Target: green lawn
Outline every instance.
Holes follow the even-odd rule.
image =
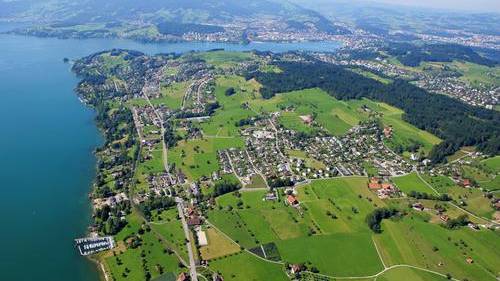
[[[189,86],[193,82],[189,81],[182,82],[175,82],[170,85],[162,87],[161,92],[161,97],[156,99],[152,99],[151,102],[154,106],[164,105],[172,109],[180,109],[181,107],[183,98]]]
[[[244,147],[244,143],[243,139],[239,137],[233,138],[211,138],[197,139],[186,141],[184,140],[177,143],[177,146],[169,150],[168,157],[169,162],[174,164],[185,173],[188,178],[192,180],[196,180],[203,176],[211,176],[212,172],[219,170],[219,166],[217,158],[217,151],[233,147],[239,148]]]
[[[497,173],[500,173],[500,156],[494,156],[496,157],[489,158],[481,162],[493,171]]]
[[[192,54],[187,54],[195,58],[200,58],[206,61],[206,62],[215,66],[225,68],[233,66],[243,62],[248,61],[254,57],[252,53],[248,52],[241,52],[219,51],[212,51],[208,52],[204,52]]]
[[[159,241],[158,237],[154,231],[146,232],[141,236],[142,245],[134,249],[125,246],[124,240],[132,236],[137,234],[139,229],[144,221],[134,210],[127,218],[128,225],[124,228],[115,236],[115,240],[119,245],[112,251],[107,251],[99,254],[98,258],[103,261],[106,269],[117,281],[126,280],[143,280],[145,275],[144,269],[142,265],[144,260],[146,267],[154,278],[161,275],[158,265],[162,266],[163,272],[173,272],[175,275],[179,270],[177,257],[164,252],[164,250],[168,245]],[[126,267],[131,271],[126,274]]]
[[[388,266],[398,264],[408,264],[425,268],[445,274],[449,273],[454,277],[461,280],[465,278],[472,280],[496,280],[491,274],[498,274],[498,269],[500,265],[499,237],[498,233],[484,230],[478,232],[465,228],[458,230],[448,230],[436,224],[427,223],[416,217],[411,216],[397,222],[389,220],[384,220],[382,225],[383,233],[374,237],[383,257],[384,261]],[[474,264],[468,264],[465,259],[470,256],[474,259]]]
[[[393,181],[400,190],[407,194],[411,191],[415,191],[420,192],[431,194],[435,194],[435,192],[424,183],[418,176],[415,172],[414,172],[407,175],[398,177],[393,177],[392,179]]]
[[[337,276],[364,276],[379,273],[383,268],[372,241],[370,233],[352,233],[348,234],[320,235],[308,237],[304,237],[282,241],[276,243],[283,260],[293,263],[305,263],[310,262],[313,266],[317,267],[322,274]]]
[[[425,271],[412,268],[404,267],[397,267],[399,268],[394,268],[384,273],[377,278],[377,280],[382,281],[398,281],[402,280],[409,281],[443,281],[448,280],[446,277]]]
[[[252,108],[261,112],[271,112],[278,111],[283,108],[291,107],[295,111],[285,113],[281,120],[281,124],[288,128],[306,132],[310,132],[314,129],[303,124],[299,116],[302,115],[315,115],[315,121],[325,128],[331,133],[335,135],[341,135],[346,133],[348,129],[356,125],[361,121],[368,119],[370,113],[363,110],[362,107],[366,106],[374,112],[382,114],[381,120],[384,125],[393,127],[393,138],[388,142],[393,148],[400,145],[404,148],[415,142],[419,143],[423,146],[423,150],[426,154],[431,150],[433,146],[441,142],[439,138],[408,123],[402,120],[404,111],[383,103],[375,102],[367,99],[343,101],[337,100],[320,89],[314,88],[281,94],[279,94],[268,100],[257,99],[250,101]]]
[[[223,76],[216,79],[216,84],[215,93],[217,100],[221,106],[209,120],[201,124],[201,128],[206,135],[215,136],[239,136],[239,129],[235,124],[236,122],[256,115],[252,110],[243,108],[242,104],[258,96],[258,84],[251,81],[245,81],[244,77],[236,76]],[[227,96],[226,97],[225,92],[229,87],[233,87],[236,91],[235,95]]]
[[[158,216],[162,218],[160,221],[157,217],[151,224],[151,228],[155,233],[163,238],[165,244],[169,247],[174,250],[187,262],[188,259],[187,249],[185,245],[185,238],[181,222],[177,217],[178,213],[176,208],[172,208],[163,212]]]
[[[210,268],[215,271],[219,272],[224,276],[224,280],[237,281],[253,281],[270,280],[277,281],[284,280],[289,280],[284,271],[282,265],[270,263],[260,259],[246,252],[241,252],[225,258],[214,260],[210,262]]]

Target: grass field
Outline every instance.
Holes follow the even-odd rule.
[[[454,277],[461,280],[465,278],[469,280],[496,280],[491,274],[496,274],[500,265],[499,252],[500,243],[493,242],[499,240],[498,233],[487,231],[476,232],[467,228],[451,231],[434,224],[427,223],[416,217],[411,216],[397,222],[385,220],[382,227],[383,233],[374,237],[386,265],[408,264],[425,268],[445,274],[449,273]],[[474,264],[468,264],[465,259],[469,256],[473,258]]]
[[[260,259],[246,252],[241,252],[228,257],[216,260],[210,262],[210,268],[215,271],[219,272],[224,276],[224,280],[239,281],[254,281],[269,280],[278,281],[282,280],[284,281],[289,279],[285,274],[282,268],[282,265],[270,263]]]
[[[393,137],[388,143],[390,146],[395,147],[400,145],[404,148],[416,142],[422,145],[423,152],[427,153],[431,150],[433,146],[441,142],[439,138],[408,123],[402,120],[403,111],[383,103],[374,102],[367,99],[343,101],[337,100],[318,88],[309,89],[282,94],[279,94],[269,100],[257,99],[249,101],[252,107],[260,112],[271,112],[278,111],[282,108],[290,107],[294,108],[294,112],[286,112],[280,121],[284,127],[308,133],[314,131],[314,128],[304,125],[299,116],[304,115],[315,115],[315,121],[329,131],[332,135],[340,135],[344,134],[352,127],[356,125],[360,122],[369,118],[369,113],[364,111],[361,107],[365,106],[374,111],[382,114],[381,119],[384,125],[393,127]]]
[[[210,176],[212,172],[217,171],[219,168],[217,157],[217,151],[223,149],[233,147],[240,148],[244,146],[243,140],[238,137],[233,138],[209,138],[197,139],[186,141],[184,140],[179,142],[176,147],[169,150],[168,155],[169,163],[173,163],[185,173],[190,180],[196,180],[203,176]]]
[[[206,61],[206,62],[215,66],[225,68],[237,65],[239,63],[247,61],[253,58],[255,56],[249,52],[241,52],[219,51],[209,51],[211,52],[206,52],[191,54],[187,54],[195,58],[200,58]]]
[[[310,262],[325,274],[344,275],[352,274],[361,276],[375,273],[381,270],[381,265],[371,239],[371,232],[364,221],[366,215],[376,206],[381,206],[385,204],[366,188],[366,178],[361,177],[315,181],[308,185],[299,188],[298,198],[301,203],[303,214],[281,202],[262,201],[266,191],[243,192],[240,196],[229,194],[217,198],[218,209],[209,212],[209,220],[238,243],[247,249],[271,242],[275,242],[283,260],[291,262]],[[327,213],[335,214],[335,219]]]
[[[247,188],[266,188],[267,186],[265,181],[261,176],[257,174],[258,175],[253,175],[251,178],[251,183],[245,186]]]
[[[451,191],[454,187],[458,187],[456,185],[449,177],[445,176],[431,176],[423,174],[421,176],[423,177],[425,181],[431,185],[434,189],[440,193],[447,193]]]
[[[221,107],[208,121],[201,124],[202,129],[206,135],[215,136],[239,136],[238,129],[235,124],[237,121],[256,115],[252,110],[243,108],[242,104],[257,97],[259,85],[253,81],[245,81],[244,77],[236,76],[225,76],[216,78],[216,85],[215,92],[216,98]],[[232,86],[235,89],[236,93],[230,96],[225,96],[225,90]]]
[[[407,194],[411,191],[424,192],[430,194],[435,194],[435,192],[424,183],[418,176],[415,172],[414,172],[407,175],[398,177],[393,177],[392,179],[393,181],[400,190]]]
[[[381,275],[377,277],[377,280],[382,281],[398,281],[402,280],[409,281],[443,281],[448,280],[447,278],[436,274],[412,268],[404,267],[398,267],[387,271]]]
[[[128,225],[124,228],[115,236],[115,240],[120,245],[112,251],[103,252],[99,254],[98,258],[104,262],[104,266],[113,278],[118,281],[125,280],[141,280],[145,279],[145,271],[143,265],[147,268],[153,278],[160,276],[162,272],[171,272],[175,274],[179,272],[178,261],[177,257],[164,251],[168,245],[158,240],[158,237],[154,231],[145,232],[141,237],[142,241],[142,245],[134,249],[125,246],[124,240],[133,235],[137,234],[139,229],[144,221],[135,211],[127,216]]]
[[[209,227],[206,231],[208,245],[200,247],[200,251],[201,257],[205,260],[210,260],[221,257],[236,253],[240,251],[240,247],[236,244],[235,244],[214,228]]]
[[[493,171],[497,173],[500,173],[500,156],[494,156],[496,157],[489,158],[481,162]]]
[[[388,144],[393,147],[400,145],[404,148],[413,143],[416,142],[422,145],[423,153],[428,153],[434,145],[438,144],[442,141],[437,137],[406,122],[402,118],[404,112],[401,110],[383,103],[376,103],[365,99],[361,101],[371,109],[383,114],[382,119],[383,125],[390,126],[393,128],[393,135]],[[351,101],[355,103],[360,101]]]
[[[162,87],[161,92],[161,97],[156,99],[152,99],[151,102],[154,106],[164,105],[172,109],[180,109],[182,105],[182,101],[185,94],[191,82],[192,81],[186,81],[182,82],[175,82],[170,85]]]
[[[187,250],[185,246],[185,238],[181,222],[177,217],[178,215],[176,207],[171,209],[164,211],[160,214],[157,217],[151,224],[151,228],[157,235],[162,237],[164,241],[164,244],[174,250],[186,261],[188,260]],[[161,216],[161,220],[157,219]]]
[[[345,233],[368,232],[369,230],[364,220],[367,214],[372,211],[375,206],[385,206],[384,202],[379,199],[375,194],[368,190],[366,177],[353,177],[351,178],[342,178],[327,180],[319,180],[300,188],[298,198],[307,209],[307,213],[316,224],[321,234]],[[332,213],[329,216],[328,212]]]
[[[342,101],[337,100],[320,89],[314,88],[277,95],[269,100],[264,100],[260,99],[251,101],[252,107],[261,112],[271,112],[280,110],[280,108],[293,107],[295,111],[286,113],[281,120],[282,125],[291,129],[296,129],[300,131],[310,132],[313,128],[304,125],[299,116],[304,115],[317,115],[314,120],[334,135],[342,135],[353,126],[358,124],[359,121],[367,119],[368,115],[364,113],[360,110],[352,107],[347,103]]]
[[[287,150],[286,152],[289,156],[293,158],[297,158],[301,159],[305,161],[305,165],[308,167],[316,169],[325,169],[326,165],[322,162],[307,156],[305,152],[300,150]]]
[[[308,237],[304,237],[277,242],[278,248],[283,260],[293,263],[303,263],[310,262],[313,266],[317,267],[322,274],[337,276],[364,276],[379,273],[383,268],[371,238],[371,233],[367,233],[322,235]]]

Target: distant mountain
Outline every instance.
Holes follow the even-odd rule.
[[[237,22],[250,22],[260,19],[294,23],[286,28],[296,28],[300,26],[307,28],[314,27],[319,31],[334,34],[348,32],[343,28],[335,25],[319,13],[285,1],[269,0],[252,0],[246,1],[224,0],[149,0],[145,1],[137,0],[84,0],[80,1],[74,0],[24,0],[10,1],[0,0],[0,18],[22,21],[28,21],[38,23],[53,24],[58,27],[96,23],[110,23],[121,22],[142,24],[148,23],[157,25],[166,22],[197,24],[225,25]]]

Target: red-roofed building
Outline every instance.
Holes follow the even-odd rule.
[[[296,197],[292,195],[288,195],[287,197],[287,201],[289,205],[294,206],[298,205],[299,203],[299,202]]]
[[[392,137],[393,129],[390,127],[384,127],[384,128],[383,132],[385,137],[387,138],[391,138]]]
[[[368,184],[368,188],[371,189],[380,189],[382,186],[378,183],[371,182]]]
[[[190,279],[188,275],[186,273],[182,272],[183,273],[179,274],[176,280],[177,281],[186,281]]]
[[[393,189],[393,185],[389,183],[382,183],[381,186],[382,189]]]
[[[462,184],[463,187],[471,187],[471,181],[468,179],[463,179],[461,184]]]

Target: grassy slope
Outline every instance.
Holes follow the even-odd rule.
[[[398,222],[388,221],[383,221],[383,234],[374,235],[386,265],[407,264],[418,266],[446,274],[450,273],[456,278],[460,279],[467,278],[471,280],[494,280],[488,271],[495,271],[499,266],[499,253],[498,248],[500,244],[494,241],[499,241],[498,233],[487,231],[475,232],[467,228],[451,231],[437,225],[424,222],[416,217],[410,217]],[[465,260],[469,255],[476,261],[472,264],[467,264]],[[464,241],[466,247],[460,241]]]
[[[411,191],[424,192],[430,194],[435,194],[432,189],[427,186],[417,175],[415,172],[414,172],[407,175],[398,177],[394,177],[392,178],[394,182],[399,189],[407,194]]]
[[[178,143],[177,146],[169,150],[168,157],[169,163],[175,163],[176,167],[181,169],[187,176],[190,180],[196,180],[203,176],[210,176],[212,172],[217,171],[219,168],[217,157],[217,151],[223,149],[234,147],[243,147],[244,143],[242,139],[238,137],[239,138],[210,138],[198,139],[186,141],[184,140]],[[182,158],[182,152],[184,149],[186,156]],[[195,147],[199,147],[198,153],[195,151]]]
[[[289,280],[282,269],[282,265],[274,264],[259,259],[251,254],[245,252],[241,252],[234,255],[221,259],[210,262],[210,268],[220,273],[224,276],[224,280],[237,281],[250,281],[271,280],[276,281],[285,280]]]

